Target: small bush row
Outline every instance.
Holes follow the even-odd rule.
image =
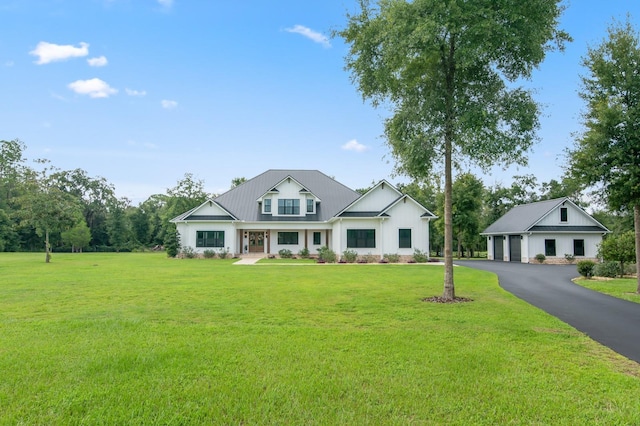
[[[590,260],[584,260],[577,262],[577,272],[584,277],[589,278],[595,276],[602,277],[613,278],[627,274],[632,274],[636,273],[636,265],[634,264],[626,265],[622,268],[619,262],[609,261],[598,264]]]
[[[212,250],[208,249],[203,252],[202,256],[207,259],[211,259],[216,257],[216,256],[222,259],[228,258],[230,254],[228,249],[224,249],[217,251]],[[182,248],[181,253],[184,258],[191,259],[200,257],[198,253],[191,247],[186,246]]]

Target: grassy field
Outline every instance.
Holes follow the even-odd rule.
[[[0,262],[0,424],[332,424],[517,424],[591,425],[640,424],[640,370],[638,365],[605,349],[568,326],[501,290],[493,274],[456,267],[457,293],[472,298],[474,302],[446,305],[421,302],[422,298],[442,293],[442,267],[433,265],[232,265],[232,260],[174,260],[159,254],[58,254],[46,265],[42,254],[1,254]]]
[[[601,279],[597,278],[589,279],[584,279],[583,278],[575,280],[575,283],[590,289],[619,298],[638,303],[640,303],[640,295],[636,293],[637,285],[637,280],[634,278],[610,279]]]

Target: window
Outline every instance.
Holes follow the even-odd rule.
[[[556,256],[556,240],[554,239],[545,239],[545,255],[548,256]]]
[[[568,210],[566,207],[562,207],[561,209],[560,207],[560,221],[563,222],[567,222],[568,220]]]
[[[313,213],[314,211],[314,200],[312,199],[308,199],[306,200],[307,204],[307,208],[306,209],[307,213]]]
[[[578,240],[573,240],[573,250],[574,256],[585,256],[584,240],[580,239],[576,239]]]
[[[321,232],[313,232],[313,244],[316,245],[321,245]]]
[[[271,199],[264,199],[263,202],[263,207],[264,213],[271,213]]]
[[[278,215],[300,215],[300,199],[278,199]]]
[[[196,242],[196,247],[224,247],[224,231],[197,231]]]
[[[278,232],[278,244],[281,245],[297,245],[298,243],[298,232]]]
[[[399,229],[399,248],[410,248],[412,247],[411,240],[411,229]]]
[[[375,248],[375,229],[347,229],[347,248]]]

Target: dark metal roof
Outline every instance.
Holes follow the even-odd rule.
[[[516,234],[533,231],[533,228],[562,228],[558,232],[572,232],[565,230],[572,226],[550,226],[544,227],[535,225],[546,215],[564,202],[568,202],[574,205],[577,209],[582,210],[566,197],[561,198],[537,202],[516,206],[511,209],[495,222],[483,231],[482,234]],[[594,226],[584,226],[590,230],[586,231],[578,231],[579,226],[573,226],[575,232],[595,232],[594,228],[599,232],[609,232],[604,226],[599,226],[598,222],[583,211],[584,215],[589,217],[593,220]],[[545,232],[552,232],[550,230]]]
[[[215,201],[221,206],[237,218],[244,221],[263,221],[267,220],[288,221],[327,221],[333,217],[342,209],[360,197],[361,195],[326,175],[316,170],[269,170],[218,196]],[[277,184],[290,176],[322,201],[317,206],[317,210],[315,215],[302,216],[297,219],[287,217],[283,218],[263,215],[257,207],[257,200],[266,193],[272,191]]]
[[[388,215],[389,214],[372,211],[367,211],[369,212],[345,212],[341,213],[338,217],[349,218],[359,218],[382,217],[388,217]]]
[[[563,232],[569,233],[572,232],[591,232],[602,233],[607,231],[601,227],[593,225],[595,226],[534,226],[530,228],[529,232],[556,232],[554,233]]]
[[[482,234],[503,233],[520,233],[526,231],[537,222],[546,214],[567,199],[563,198],[515,206],[486,229]]]
[[[199,221],[230,221],[234,220],[234,218],[228,215],[191,215],[184,217],[180,220]]]

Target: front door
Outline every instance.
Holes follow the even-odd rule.
[[[264,253],[264,231],[250,231],[248,236],[249,238],[249,253]]]

